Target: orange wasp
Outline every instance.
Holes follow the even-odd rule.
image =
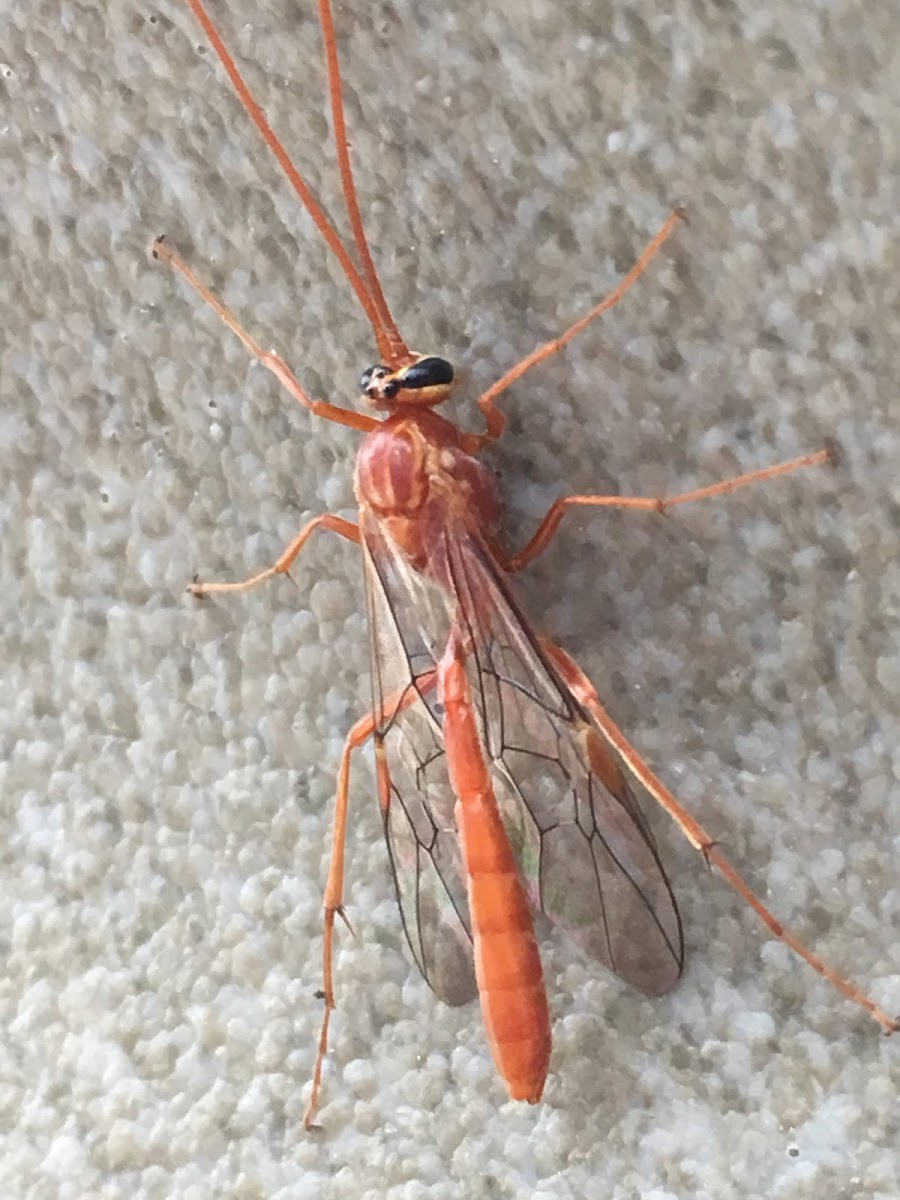
[[[187,0],[249,114],[341,266],[372,326],[381,362],[362,372],[360,391],[379,418],[310,398],[279,355],[264,351],[161,238],[153,252],[176,269],[298,401],[313,413],[364,433],[354,472],[359,524],[326,513],[309,522],[271,567],[238,583],[194,583],[188,590],[197,596],[244,591],[289,569],[314,531],[327,529],[359,545],[363,554],[374,704],[347,736],[339,771],[331,864],[324,896],[324,1012],[305,1125],[315,1124],[334,996],[332,936],[342,905],[351,754],[370,738],[374,743],[378,795],[402,924],[414,959],[435,994],[454,1006],[479,996],[488,1042],[510,1097],[535,1103],[542,1095],[552,1049],[548,1005],[531,913],[538,909],[562,927],[588,952],[649,996],[671,989],[683,970],[684,950],[679,911],[647,824],[626,778],[626,769],[673,818],[692,845],[752,907],[773,933],[891,1032],[900,1027],[854,984],[842,978],[784,929],[725,859],[714,842],[635,752],[606,712],[590,682],[563,649],[531,630],[507,579],[547,547],[567,509],[577,506],[618,506],[658,512],[829,460],[828,449],[667,499],[579,495],[557,499],[522,550],[508,554],[496,537],[501,509],[493,475],[474,456],[501,434],[505,421],[495,399],[536,364],[550,357],[623,296],[676,227],[682,214],[672,213],[615,290],[570,328],[513,366],[477,400],[487,425],[484,433],[466,433],[433,412],[452,390],[453,368],[443,358],[409,351],[388,309],[365,237],[350,164],[330,0],[318,0],[337,157],[356,257],[349,251],[275,135],[200,1]]]

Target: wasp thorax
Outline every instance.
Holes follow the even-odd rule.
[[[373,365],[362,373],[359,383],[361,392],[374,407],[389,407],[404,405],[415,407],[431,407],[440,403],[448,397],[454,378],[452,364],[438,356],[424,356],[394,371],[382,364]]]

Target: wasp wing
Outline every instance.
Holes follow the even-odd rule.
[[[407,940],[421,974],[440,998],[456,1006],[477,996],[464,864],[454,813],[456,799],[449,781],[434,688],[432,645],[450,632],[449,607],[437,589],[409,566],[375,521],[361,521],[374,700],[373,710],[378,716],[375,736],[384,743],[389,784],[387,796],[382,795],[382,819],[398,904]]]
[[[363,525],[376,709],[383,712],[386,699],[428,679],[412,704],[388,706],[382,728],[391,779],[391,803],[385,815],[385,829],[404,927],[419,969],[438,994],[457,1003],[475,993],[464,865],[453,813],[455,799],[448,782],[432,674],[454,629],[462,637],[482,743],[508,836],[532,903],[623,979],[649,994],[661,994],[675,983],[683,965],[683,941],[678,911],[646,821],[604,736],[567,687],[522,615],[503,570],[481,536],[460,522],[436,529],[426,573],[412,567],[381,524],[368,514]]]

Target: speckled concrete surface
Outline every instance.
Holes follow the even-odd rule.
[[[166,231],[265,341],[283,351],[311,392],[349,403],[373,346],[352,297],[242,114],[184,6],[37,2],[0,11],[2,230],[2,755],[0,1051],[0,1191],[4,1197],[641,1197],[895,1197],[900,1189],[900,1039],[892,1040],[780,947],[662,819],[656,825],[684,913],[690,962],[676,992],[653,1002],[632,993],[550,931],[542,942],[556,1038],[546,1097],[536,1109],[504,1103],[474,1007],[452,1012],[435,1001],[405,954],[366,760],[355,778],[348,909],[359,939],[339,938],[339,1000],[319,1136],[300,1129],[319,1016],[320,906],[336,765],[343,736],[368,699],[359,567],[351,549],[322,536],[287,581],[236,600],[191,604],[182,592],[190,576],[236,577],[268,563],[306,518],[326,508],[351,515],[353,435],[304,415],[180,283],[147,255],[153,236]],[[336,15],[363,206],[394,311],[412,344],[453,357],[463,382],[453,413],[473,426],[472,396],[610,287],[675,201],[692,217],[626,304],[506,398],[510,434],[489,461],[501,472],[513,542],[562,491],[656,492],[696,485],[840,440],[845,464],[663,518],[611,513],[573,518],[522,586],[540,622],[578,656],[635,742],[787,922],[892,1011],[900,1011],[900,702],[900,425],[895,358],[900,336],[900,11],[893,2],[812,4],[422,3],[346,3]],[[214,8],[274,123],[322,196],[336,201],[313,4],[227,2]]]

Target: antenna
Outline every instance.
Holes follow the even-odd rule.
[[[283,145],[272,129],[261,106],[255,100],[229,51],[200,0],[187,1],[226,72],[243,106],[251,118],[332,252],[338,260],[370,323],[381,355],[386,365],[394,369],[416,360],[405,344],[386,304],[363,229],[348,152],[339,69],[332,16],[329,0],[318,0],[325,46],[329,91],[342,189],[356,247],[363,269],[361,273],[327,215],[294,165]]]

